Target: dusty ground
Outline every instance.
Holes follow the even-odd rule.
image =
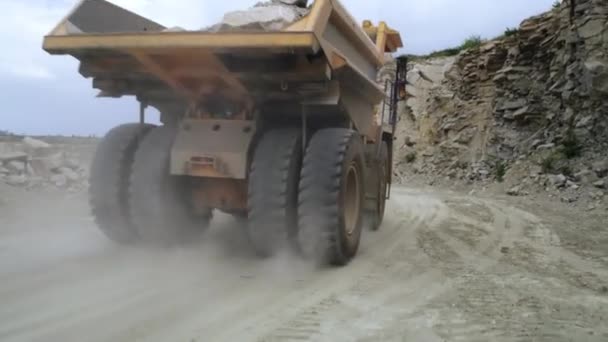
[[[52,190],[33,192],[0,186],[0,338],[4,341],[418,341],[608,341],[608,235],[605,217],[585,217],[561,210],[546,211],[542,204],[511,203],[450,193],[396,188],[381,232],[365,234],[359,256],[350,266],[338,269],[318,269],[288,254],[267,262],[255,259],[238,225],[230,217],[218,216],[213,228],[201,240],[176,250],[152,250],[115,247],[97,232],[89,216],[85,194]],[[541,216],[516,208],[525,207]]]

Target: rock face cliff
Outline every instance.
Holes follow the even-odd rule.
[[[505,177],[513,182],[547,184],[553,175],[564,175],[572,183],[583,180],[581,174],[594,173],[590,180],[596,183],[606,176],[605,165],[608,161],[608,0],[564,0],[559,7],[541,15],[525,20],[516,31],[509,31],[507,36],[485,42],[478,47],[464,51],[454,57],[430,59],[416,59],[411,63],[408,75],[410,99],[403,109],[399,125],[398,160],[397,172],[404,178],[412,172],[470,181],[491,181]]]

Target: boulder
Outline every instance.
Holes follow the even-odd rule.
[[[68,180],[66,176],[62,174],[55,174],[57,175],[53,175],[50,180],[56,187],[61,188],[65,187],[68,183]]]
[[[552,175],[548,176],[548,181],[550,185],[557,187],[564,187],[567,181],[567,177],[562,174],[558,174],[560,175]]]
[[[543,144],[536,147],[538,148],[535,148],[539,151],[544,150],[549,150],[555,148],[556,145],[553,143],[549,143],[547,144]]]
[[[45,157],[41,157],[33,158],[30,162],[33,169],[36,174],[44,176],[48,175],[64,166],[65,160],[64,154],[62,152],[58,152]]]
[[[516,186],[511,188],[505,193],[510,196],[520,196],[522,194],[521,190],[521,186]]]
[[[24,150],[30,158],[46,157],[52,154],[57,153],[57,149],[53,146],[41,140],[36,139],[28,137],[25,137],[21,142]]]
[[[599,94],[608,94],[608,60],[599,60],[590,60],[584,63],[585,71],[584,80],[588,87],[594,90]]]
[[[605,189],[606,187],[606,181],[604,180],[600,180],[593,183],[593,185],[597,188],[601,189]]]
[[[569,180],[566,183],[566,187],[576,190],[580,188],[580,186],[574,182],[573,182]]]
[[[72,158],[66,158],[63,165],[75,171],[83,169],[81,165],[76,159]]]
[[[80,180],[80,176],[78,173],[67,167],[62,167],[58,169],[58,174],[65,176],[66,180],[71,183],[74,183],[79,181]]]
[[[500,110],[516,110],[526,106],[527,104],[527,100],[523,99],[515,99],[517,100],[513,100],[505,101],[500,108]]]
[[[7,169],[12,173],[16,173],[21,174],[25,172],[26,170],[26,165],[25,163],[21,161],[14,160],[5,164],[6,168]]]
[[[580,27],[579,26],[578,32],[581,38],[586,39],[599,35],[603,32],[605,24],[605,20],[601,20],[597,19],[598,20],[590,20],[586,23]]]
[[[599,179],[595,173],[593,171],[589,170],[583,170],[574,174],[574,179],[579,182],[583,184],[591,184],[595,182]]]
[[[28,148],[36,150],[39,149],[46,149],[51,148],[51,145],[43,141],[29,137],[25,137],[22,141],[24,145]]]
[[[600,161],[598,161],[593,163],[592,166],[593,171],[597,174],[598,177],[604,177],[608,175],[608,159]]]
[[[28,181],[27,177],[23,174],[19,175],[10,175],[6,176],[4,180],[6,184],[13,186],[21,186],[26,185]]]

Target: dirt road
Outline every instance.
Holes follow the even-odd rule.
[[[592,241],[606,241],[605,229],[598,236],[579,241],[576,234],[568,234],[552,222],[501,202],[458,195],[396,188],[383,229],[378,233],[366,232],[358,258],[346,268],[318,269],[289,254],[265,262],[255,259],[238,225],[229,217],[218,216],[211,230],[200,240],[177,250],[155,250],[119,248],[106,241],[92,226],[84,194],[36,194],[6,188],[0,201],[0,341],[439,341],[608,341],[608,260],[605,246],[595,246]]]

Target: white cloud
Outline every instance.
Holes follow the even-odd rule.
[[[0,22],[0,44],[5,47],[0,55],[0,77],[18,77],[36,79],[36,80],[53,78],[52,66],[45,61],[46,56],[41,49],[42,37],[62,15],[65,15],[66,8],[61,2],[53,6],[48,6],[44,3],[32,3],[4,0],[0,0],[0,8],[3,13],[3,18]]]

